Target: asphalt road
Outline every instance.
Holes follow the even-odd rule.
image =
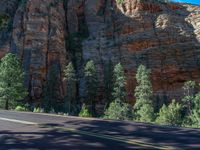
[[[138,150],[153,149],[189,149],[187,150],[196,149],[200,149],[200,129],[178,128],[174,128],[140,123],[115,121],[95,119],[86,119],[75,117],[65,117],[53,115],[43,114],[17,112],[0,110],[0,150],[12,150],[16,149],[21,150],[25,149],[38,150],[55,150],[59,149],[70,150],[119,150],[134,149]]]

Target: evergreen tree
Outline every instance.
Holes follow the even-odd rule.
[[[150,72],[144,65],[140,65],[138,68],[136,76],[136,78],[138,85],[136,86],[135,91],[136,102],[134,106],[134,110],[136,114],[136,118],[137,120],[146,121],[150,122],[153,121],[154,117],[154,111],[152,100],[153,94],[152,90],[152,86],[149,78]],[[152,118],[149,118],[150,117]]]
[[[189,117],[191,119],[192,125],[194,127],[200,127],[200,93],[198,93],[197,95],[196,93],[193,103],[194,103],[193,107],[191,111],[191,115],[190,113]]]
[[[193,103],[195,95],[195,88],[196,84],[195,81],[189,81],[185,82],[183,87],[184,93],[184,98],[182,100],[184,104],[184,106],[186,109],[188,115],[192,113],[192,109],[194,104]]]
[[[154,114],[154,110],[152,106],[153,105],[146,103],[148,104],[143,104],[143,106],[139,109],[136,115],[137,117],[137,114],[141,117],[137,118],[139,120],[137,121],[146,122],[152,122],[155,118]]]
[[[66,80],[67,84],[67,102],[66,100],[65,105],[68,107],[66,108],[68,113],[72,113],[73,110],[75,112],[76,111],[76,107],[77,103],[75,102],[76,98],[76,80],[77,82],[75,70],[73,65],[71,61],[66,67],[64,71],[64,80]]]
[[[113,76],[114,80],[114,87],[112,95],[113,95],[115,101],[119,102],[120,103],[125,101],[126,95],[125,85],[126,83],[126,78],[124,72],[124,70],[121,64],[122,63],[118,63],[114,68]]]
[[[174,100],[172,100],[172,103],[167,106],[164,104],[162,108],[161,108],[159,112],[158,117],[156,120],[157,123],[160,124],[169,125],[180,126],[182,123],[182,119],[181,112],[182,106]]]
[[[8,53],[2,59],[0,65],[0,99],[1,107],[3,107],[8,110],[10,108],[15,108],[15,107],[17,104],[17,100],[21,100],[25,98],[26,97],[28,93],[23,84],[24,80],[24,73],[23,71],[19,60],[14,54]]]
[[[113,83],[113,66],[111,60],[108,60],[110,61],[106,63],[104,69],[104,91],[105,95],[106,103],[105,107],[107,108],[112,100],[114,99],[112,99]]]
[[[113,79],[114,83],[113,92],[112,94],[114,98],[114,101],[110,103],[109,107],[106,110],[104,114],[104,117],[109,119],[126,120],[131,118],[131,112],[130,105],[126,103],[125,104],[126,93],[125,86],[126,82],[126,78],[124,72],[124,70],[121,64],[119,62],[114,68],[113,75]]]
[[[130,107],[130,105],[123,102],[119,103],[118,101],[115,101],[111,102],[108,108],[108,110],[107,108],[104,114],[104,118],[110,119],[123,120],[129,120],[132,116],[131,117],[132,113]]]
[[[96,100],[95,102],[97,87],[97,75],[96,68],[93,61],[91,60],[89,61],[88,61],[84,69],[85,80],[86,84],[86,90],[85,92],[87,96],[87,100],[88,102],[91,106],[91,112],[94,117],[96,114]]]

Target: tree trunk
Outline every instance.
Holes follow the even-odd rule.
[[[8,110],[8,100],[7,98],[5,105],[5,109]]]
[[[91,103],[92,107],[91,105],[92,109],[91,107],[92,111],[92,116],[95,117],[96,115],[96,104],[95,100],[92,100]]]

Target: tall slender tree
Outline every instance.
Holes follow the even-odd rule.
[[[191,114],[192,113],[192,109],[194,104],[195,92],[195,88],[196,84],[195,81],[189,81],[185,82],[183,87],[184,93],[184,98],[182,100],[184,104],[185,109],[186,107],[187,114]]]
[[[106,110],[104,114],[104,116],[105,118],[121,120],[126,120],[131,118],[131,112],[130,105],[126,103],[125,104],[126,94],[125,86],[126,84],[126,78],[124,73],[124,69],[120,62],[114,68],[113,75],[113,79],[114,83],[113,92],[114,101],[110,103],[109,107]]]
[[[104,68],[104,91],[105,95],[106,103],[105,107],[107,108],[112,100],[114,99],[112,99],[113,83],[113,68],[114,68],[111,60],[109,60],[109,61],[105,63]]]
[[[91,106],[91,109],[90,110],[93,116],[97,115],[96,114],[96,100],[95,102],[97,87],[97,74],[95,65],[93,61],[94,60],[91,60],[87,62],[85,67],[84,70],[85,79],[86,85],[85,91],[87,96],[88,102]]]
[[[136,79],[138,84],[135,89],[135,92],[136,102],[134,106],[134,108],[136,112],[137,120],[150,122],[153,121],[154,111],[152,99],[153,96],[152,87],[149,77],[150,73],[150,69],[149,71],[144,65],[140,65],[138,68],[136,76]]]
[[[76,107],[77,103],[75,102],[76,100],[76,82],[77,80],[75,70],[73,65],[71,61],[66,67],[64,71],[64,79],[67,83],[67,95],[65,104],[67,107],[67,112],[71,114],[71,113],[75,113],[76,111]]]
[[[24,81],[24,73],[22,69],[21,64],[19,60],[14,54],[8,53],[2,59],[0,65],[0,100],[1,106],[2,106],[6,109],[13,108],[17,105],[18,101],[24,99],[27,95],[28,94],[26,88],[25,88],[23,83]]]
[[[114,82],[114,87],[112,95],[113,95],[115,101],[120,102],[118,103],[125,102],[126,94],[125,86],[126,82],[126,78],[124,72],[123,65],[122,67],[121,63],[119,63],[115,66],[113,74]]]

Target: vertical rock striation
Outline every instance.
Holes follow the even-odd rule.
[[[142,63],[152,70],[151,77],[156,98],[164,100],[182,96],[182,86],[184,82],[191,79],[200,82],[200,10],[199,6],[177,3],[166,4],[158,2],[154,0],[124,0],[123,4],[119,4],[114,0],[29,0],[22,2],[16,0],[8,1],[0,1],[7,7],[0,7],[0,12],[4,11],[14,17],[12,26],[14,27],[10,32],[11,36],[4,43],[1,38],[0,43],[3,43],[0,48],[0,58],[7,52],[11,51],[18,54],[22,60],[26,75],[26,79],[25,83],[29,90],[31,99],[41,99],[43,89],[48,73],[50,67],[54,64],[61,83],[59,92],[62,98],[65,94],[64,85],[62,81],[62,74],[65,64],[70,60],[74,62],[80,80],[77,85],[79,89],[79,97],[84,96],[84,81],[82,68],[87,60],[92,59],[96,64],[100,81],[98,92],[98,98],[101,104],[105,102],[101,100],[105,98],[104,83],[104,71],[107,64],[111,61],[115,64],[121,62],[124,66],[128,81],[127,80],[128,101],[134,101],[133,91],[136,85],[135,77],[136,69]]]
[[[18,54],[22,60],[26,75],[26,80],[25,85],[29,88],[30,94],[31,99],[40,99],[41,97],[44,84],[47,78],[48,72],[52,65],[56,66],[56,71],[61,81],[62,79],[62,72],[67,60],[65,42],[65,12],[63,6],[63,2],[55,0],[33,0],[35,1],[30,0],[25,3],[20,5],[15,15],[13,26],[13,38],[11,51]],[[60,94],[62,98],[64,95],[63,85],[61,83],[60,90]]]
[[[123,4],[118,4],[112,0],[87,0],[84,7],[86,22],[89,32],[89,37],[82,42],[83,58],[86,62],[88,59],[92,59],[97,63],[99,74],[99,78],[103,80],[103,71],[107,62],[110,60],[115,63],[121,62],[124,65],[128,80],[127,84],[128,98],[130,101],[134,99],[133,93],[136,83],[134,78],[137,67],[142,63],[152,70],[151,78],[157,99],[170,99],[175,97],[179,97],[183,94],[181,88],[184,82],[191,79],[199,82],[200,77],[199,66],[199,51],[200,47],[199,40],[199,29],[200,7],[186,4],[162,4],[153,0],[149,1],[143,0],[124,0]],[[99,86],[99,93],[102,93],[103,83],[102,81]]]

